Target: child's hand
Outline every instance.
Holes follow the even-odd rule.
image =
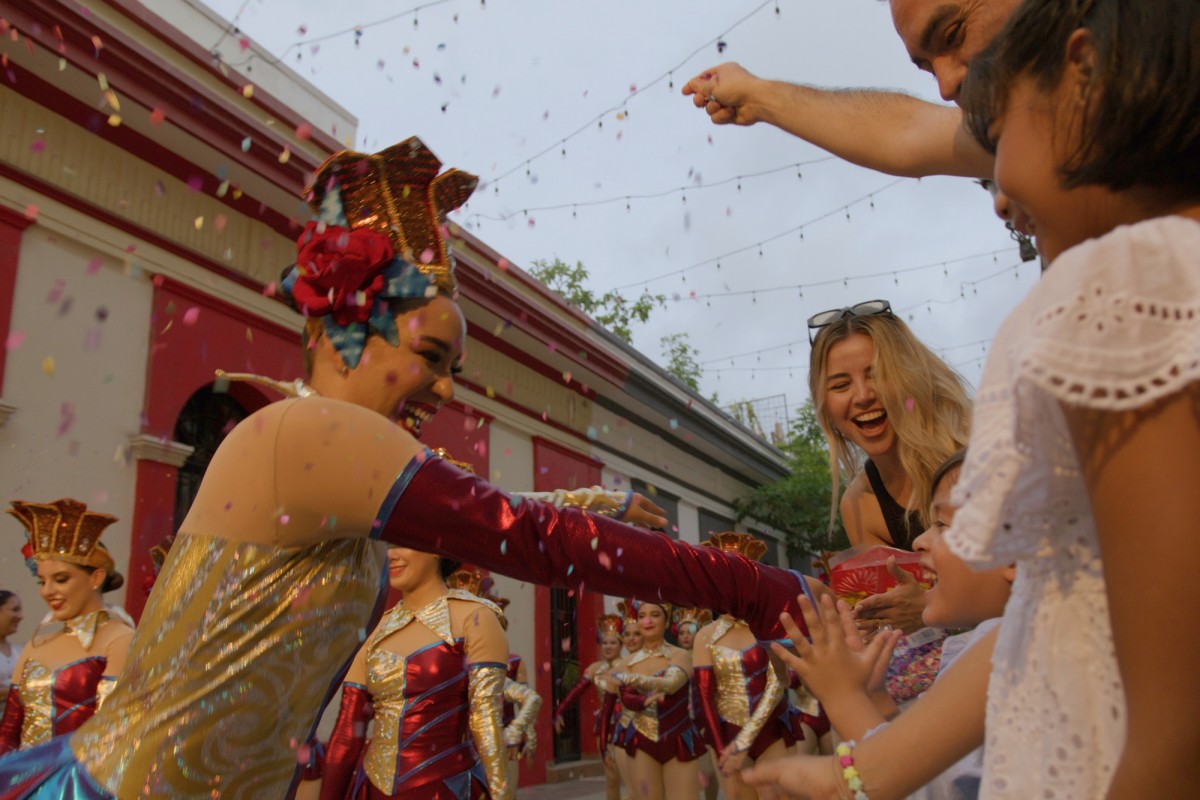
[[[798,755],[766,761],[742,772],[743,782],[757,789],[759,798],[766,800],[777,798],[813,798],[835,800],[842,797],[841,791],[845,785],[839,769],[834,762],[834,758],[805,755]]]
[[[888,559],[886,565],[888,571],[897,582],[896,586],[884,592],[867,597],[858,602],[853,611],[860,632],[869,639],[877,633],[893,628],[898,629],[907,634],[911,634],[924,626],[922,618],[925,605],[925,590],[913,575],[899,566],[894,557]]]
[[[835,607],[832,597],[821,597],[819,609],[815,608],[803,594],[798,599],[812,643],[805,638],[788,614],[780,614],[781,623],[795,644],[795,654],[774,643],[772,648],[824,704],[830,705],[848,693],[865,693],[882,681],[891,653],[899,634],[892,632],[875,637],[869,645],[864,645],[847,605],[840,599]]]

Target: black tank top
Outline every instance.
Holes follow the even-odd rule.
[[[865,463],[864,468],[869,482],[879,504],[893,546],[908,551],[912,551],[912,541],[924,531],[917,518],[897,502],[887,491],[876,466],[868,459]],[[906,516],[909,520],[906,526]]]

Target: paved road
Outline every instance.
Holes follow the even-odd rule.
[[[518,790],[518,800],[605,800],[605,781],[603,777],[596,777],[523,788]]]

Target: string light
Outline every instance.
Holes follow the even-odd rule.
[[[695,263],[687,267],[658,275],[629,284],[613,287],[613,290],[618,291],[641,285],[646,285],[669,277],[680,276],[724,258],[752,250],[801,230],[805,227],[833,216],[846,208],[862,202],[872,195],[881,193],[909,179],[905,178],[897,178],[871,193],[863,196],[847,204],[840,204],[832,210],[779,233],[750,244]]]
[[[635,84],[635,88],[618,103],[601,112],[564,137],[560,137],[562,142],[568,141],[585,132],[595,123],[602,129],[602,119],[608,114],[625,110],[627,102],[660,83],[673,80],[673,72],[683,67],[694,57],[722,39],[727,35],[770,5],[775,0],[764,0],[764,1],[719,34],[696,48],[678,63],[649,82]],[[520,168],[519,164],[493,177],[492,181],[496,182],[508,177]],[[528,161],[537,160],[553,149],[554,144],[528,157]]]
[[[600,206],[635,199],[653,200],[677,194],[684,195],[687,191],[696,192],[717,188],[736,182],[740,190],[741,180],[768,176],[803,165],[809,165],[840,160],[833,155],[802,162],[788,164],[757,172],[739,175],[714,182],[690,186],[681,186],[659,191],[639,194],[617,195],[597,200],[562,203],[530,208],[528,210],[538,212],[546,212],[571,208]],[[466,218],[467,223],[480,218],[500,222],[507,221],[517,213],[512,213],[496,216],[479,213],[473,213]]]

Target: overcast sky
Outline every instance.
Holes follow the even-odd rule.
[[[934,80],[911,65],[892,27],[887,5],[877,0],[778,0],[709,0],[440,0],[411,15],[372,25],[418,5],[398,0],[204,0],[288,64],[359,118],[358,148],[373,151],[411,135],[419,135],[446,163],[478,174],[486,182],[457,219],[521,268],[537,258],[584,262],[596,291],[623,286],[631,296],[645,289],[668,296],[667,306],[634,331],[634,345],[662,364],[659,339],[668,334],[686,332],[705,363],[702,390],[723,402],[786,395],[789,407],[805,400],[808,349],[805,318],[818,311],[876,298],[889,299],[927,343],[976,384],[987,345],[1000,322],[1038,276],[1037,263],[1020,264],[1015,245],[994,215],[986,192],[964,179],[901,180],[858,168],[770,127],[716,127],[678,91],[694,73],[729,59],[765,76],[821,86],[885,86],[936,100]],[[364,29],[297,47],[293,44],[357,26]]]

